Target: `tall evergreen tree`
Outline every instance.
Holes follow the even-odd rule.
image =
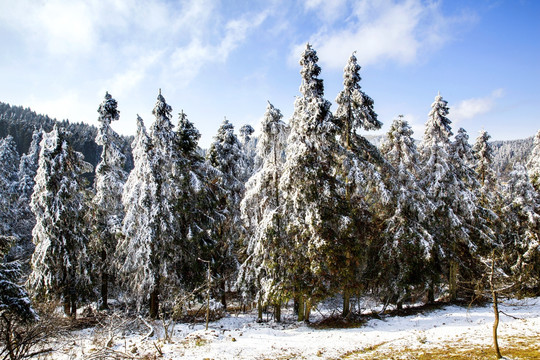
[[[335,270],[340,266],[339,254],[344,252],[335,243],[336,239],[340,239],[340,232],[350,224],[340,193],[342,187],[337,176],[339,145],[336,140],[338,129],[334,122],[334,118],[330,110],[331,103],[324,98],[323,81],[318,78],[321,70],[315,50],[308,43],[300,59],[302,82],[300,88],[301,96],[296,99],[294,113],[290,121],[291,130],[287,141],[286,160],[280,184],[284,199],[284,214],[286,218],[287,241],[284,245],[282,254],[284,265],[287,270],[287,282],[286,287],[290,295],[294,296],[299,306],[299,320],[309,321],[311,305],[331,294],[336,286]]]
[[[35,183],[34,179],[37,172],[40,149],[40,143],[43,135],[42,130],[36,130],[33,134],[29,149],[27,153],[22,155],[19,164],[17,190],[18,198],[15,205],[17,211],[15,223],[14,232],[20,239],[20,244],[22,252],[20,255],[23,257],[30,257],[33,251],[32,234],[32,230],[35,225],[35,218],[30,208],[31,197]]]
[[[540,129],[536,134],[534,138],[533,148],[529,156],[527,164],[528,171],[528,175],[532,184],[537,192],[540,193]]]
[[[251,125],[247,124],[241,127],[239,131],[239,140],[243,150],[245,158],[245,166],[244,177],[243,181],[246,182],[251,176],[259,165],[257,163],[256,152],[257,154],[256,146],[257,142],[257,138],[252,135],[255,131]]]
[[[473,149],[476,163],[475,168],[477,174],[477,178],[480,184],[480,195],[479,193],[481,207],[491,208],[490,204],[494,201],[493,198],[498,195],[497,186],[497,178],[493,169],[494,153],[493,148],[489,141],[491,137],[486,131],[482,130],[476,140]]]
[[[16,144],[12,136],[8,136],[0,141],[0,222],[0,235],[11,236],[15,234],[16,220],[18,218],[16,204],[18,196],[17,197],[18,174],[19,154],[16,148]]]
[[[198,143],[201,134],[188,119],[186,114],[182,111],[179,115],[179,120],[176,135],[177,160],[175,164],[177,177],[176,184],[176,200],[175,215],[179,245],[178,264],[179,276],[182,280],[183,287],[188,290],[198,287],[206,278],[206,264],[198,259],[211,259],[211,252],[216,244],[209,233],[215,222],[219,221],[220,214],[216,208],[220,188],[213,180],[217,178],[217,170],[204,160],[199,150]]]
[[[280,320],[280,305],[285,279],[285,269],[281,261],[281,255],[284,251],[285,225],[282,218],[282,196],[279,184],[285,160],[284,156],[288,131],[288,127],[282,120],[283,114],[269,102],[266,111],[260,126],[260,135],[257,145],[257,156],[260,160],[260,166],[246,184],[246,192],[241,204],[242,217],[247,228],[246,245],[246,254],[247,258],[242,265],[239,277],[239,282],[245,292],[254,291],[260,305],[268,303],[274,304],[276,308],[276,320]]]
[[[207,158],[210,164],[221,173],[218,180],[220,191],[217,208],[223,217],[213,225],[213,235],[216,242],[213,257],[213,271],[218,280],[218,287],[222,305],[226,308],[226,300],[225,296],[227,283],[231,281],[239,266],[237,257],[238,245],[238,240],[243,230],[240,209],[240,202],[244,193],[244,179],[246,159],[238,139],[234,133],[234,127],[228,120],[224,119],[208,151]]]
[[[111,122],[119,119],[119,113],[116,100],[107,92],[104,100],[100,105],[98,109],[99,116],[98,121],[100,123],[96,143],[102,147],[101,158],[96,168],[96,173],[94,183],[95,195],[92,201],[92,212],[93,234],[91,242],[91,247],[94,252],[101,284],[101,308],[108,308],[108,293],[110,276],[113,272],[113,259],[117,244],[117,240],[122,224],[123,216],[122,193],[127,174],[124,170],[125,158],[120,148],[119,136],[111,127]]]
[[[376,130],[381,128],[382,124],[378,119],[373,107],[374,103],[372,99],[361,90],[360,82],[361,78],[359,74],[361,67],[357,64],[357,59],[353,52],[344,70],[344,79],[343,83],[344,87],[337,96],[336,101],[338,108],[336,112],[335,117],[341,129],[340,135],[345,146],[349,149],[358,129],[371,130]]]
[[[388,195],[382,174],[383,170],[388,167],[377,148],[358,132],[380,129],[382,124],[378,119],[373,107],[374,103],[372,99],[361,90],[360,84],[361,78],[359,74],[360,68],[353,52],[344,70],[343,88],[335,99],[338,106],[334,120],[338,127],[339,145],[338,149],[341,167],[337,173],[343,187],[342,191],[344,195],[343,212],[350,220],[341,235],[338,242],[339,246],[335,246],[338,269],[333,269],[341,276],[337,281],[343,288],[343,316],[348,316],[350,308],[349,304],[351,294],[365,285],[362,275],[367,268],[367,257],[368,243],[372,243],[372,238],[378,231],[378,223],[377,214],[383,215],[382,206],[388,199]]]
[[[24,273],[20,261],[8,261],[7,258],[8,251],[12,248],[15,238],[0,235],[0,329],[1,341],[0,353],[3,359],[20,359],[19,354],[25,354],[25,342],[20,340],[25,335],[24,328],[20,325],[30,321],[37,320],[37,315],[32,306],[27,292],[23,284]]]
[[[132,150],[134,158],[134,168],[130,173],[124,187],[122,199],[125,210],[125,214],[123,222],[123,238],[118,242],[117,249],[118,256],[116,264],[119,270],[119,276],[129,295],[135,299],[139,305],[147,300],[154,287],[155,275],[159,255],[155,254],[156,249],[154,243],[152,226],[155,221],[152,217],[152,210],[155,197],[156,186],[151,166],[153,148],[142,119],[137,116],[137,133],[132,145]]]
[[[511,173],[504,193],[505,199],[505,206],[503,210],[506,226],[504,247],[510,249],[509,253],[511,267],[508,272],[513,273],[520,285],[522,293],[533,292],[538,292],[540,288],[540,207],[538,200],[538,195],[528,178],[527,171],[523,165],[516,163]]]
[[[138,132],[133,147],[135,166],[125,185],[122,199],[126,213],[123,225],[125,239],[119,243],[119,249],[125,260],[121,267],[123,277],[130,288],[131,293],[137,298],[139,304],[149,299],[149,315],[154,318],[158,317],[161,299],[171,292],[166,291],[169,286],[178,287],[179,281],[176,270],[176,258],[180,256],[177,252],[177,231],[174,210],[175,206],[177,169],[174,165],[178,157],[175,151],[176,137],[170,120],[172,109],[166,102],[160,91],[153,112],[155,119],[147,136],[142,119],[138,118]]]
[[[450,297],[456,297],[457,276],[459,268],[464,268],[468,265],[459,261],[463,259],[462,254],[468,254],[470,250],[474,248],[467,226],[469,221],[474,214],[475,204],[471,192],[467,192],[461,177],[460,169],[456,169],[456,159],[460,158],[455,155],[449,138],[453,135],[450,126],[451,122],[448,118],[449,110],[446,102],[440,94],[436,96],[429,114],[421,150],[423,168],[421,172],[422,186],[428,197],[434,205],[436,209],[430,220],[430,226],[434,241],[431,257],[431,274],[430,287],[428,293],[428,301],[434,301],[434,287],[445,278],[450,288]]]
[[[84,187],[84,179],[81,174],[92,171],[92,166],[83,160],[83,155],[73,150],[66,140],[64,131],[55,126],[51,132],[43,135],[39,160],[39,165],[35,179],[35,184],[31,202],[31,208],[36,218],[36,224],[33,230],[33,240],[36,247],[31,261],[32,269],[29,279],[29,286],[37,296],[46,296],[63,299],[65,313],[71,316],[76,316],[76,302],[79,296],[79,292],[89,279],[86,269],[86,250],[87,236],[84,223],[85,209],[83,193]]]
[[[393,181],[391,206],[392,210],[389,217],[385,220],[383,234],[385,242],[380,252],[380,260],[377,265],[379,275],[382,279],[380,286],[386,289],[386,302],[393,301],[400,307],[402,302],[412,295],[414,289],[423,291],[427,282],[426,275],[433,245],[433,239],[426,225],[426,221],[435,209],[418,184],[419,166],[419,154],[412,136],[413,132],[407,122],[400,115],[393,123],[380,150],[392,167],[392,177]]]

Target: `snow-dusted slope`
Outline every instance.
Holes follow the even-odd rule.
[[[380,320],[370,320],[361,327],[346,329],[318,329],[294,322],[292,314],[287,314],[283,325],[272,322],[257,324],[255,314],[241,315],[230,315],[218,321],[210,323],[209,331],[204,331],[204,325],[175,324],[171,343],[163,342],[164,334],[161,322],[152,323],[156,330],[153,336],[147,338],[148,330],[144,327],[129,334],[123,334],[117,328],[114,336],[103,329],[93,328],[74,333],[68,341],[55,343],[57,351],[50,356],[55,359],[80,359],[95,358],[104,349],[99,345],[111,339],[111,352],[128,354],[134,358],[152,358],[161,351],[164,359],[286,359],[294,358],[305,359],[327,359],[342,358],[345,354],[359,352],[376,348],[379,353],[395,354],[404,349],[419,353],[432,348],[458,345],[463,348],[482,346],[490,352],[493,316],[490,306],[468,308],[451,305],[438,310],[421,312],[408,316],[385,317]],[[522,338],[536,339],[540,337],[540,298],[518,301],[512,301],[501,306],[501,311],[513,317],[502,315],[499,327],[499,340],[504,355],[505,347]]]

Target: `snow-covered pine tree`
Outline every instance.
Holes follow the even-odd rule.
[[[528,174],[529,178],[537,193],[540,193],[540,129],[536,134],[534,138],[533,148],[529,156],[527,164]]]
[[[119,113],[116,100],[107,92],[104,100],[97,110],[99,114],[98,120],[99,126],[96,143],[102,147],[101,158],[96,168],[94,184],[95,194],[92,200],[92,209],[91,220],[93,228],[90,246],[92,250],[95,264],[101,286],[101,308],[108,308],[109,277],[114,271],[113,259],[117,244],[118,235],[121,230],[124,209],[122,203],[123,186],[128,174],[124,171],[125,157],[120,148],[118,135],[111,127],[111,122],[119,119]]]
[[[473,150],[475,161],[474,168],[476,172],[476,178],[479,184],[477,191],[477,209],[476,222],[482,233],[486,234],[490,239],[486,244],[486,249],[501,244],[500,238],[503,231],[502,213],[501,208],[503,204],[497,177],[493,168],[494,152],[491,143],[489,142],[490,136],[486,131],[482,130],[476,140],[473,146]]]
[[[153,319],[159,315],[160,301],[173,291],[166,291],[169,286],[176,288],[179,284],[176,268],[176,263],[183,254],[177,253],[177,232],[174,208],[176,204],[176,184],[177,174],[174,165],[178,157],[175,151],[176,137],[170,120],[172,109],[166,102],[160,91],[153,112],[155,120],[150,129],[150,135],[147,134],[141,117],[137,119],[138,130],[133,145],[134,161],[135,165],[126,182],[122,198],[125,210],[123,228],[125,237],[118,245],[118,250],[122,257],[120,271],[129,293],[135,297],[139,306],[149,299],[149,314]]]
[[[430,259],[430,267],[431,277],[428,292],[428,301],[433,302],[435,286],[441,283],[441,277],[446,279],[450,288],[451,296],[455,295],[457,276],[458,271],[457,264],[462,268],[465,264],[459,263],[459,254],[461,250],[468,254],[470,249],[474,248],[467,227],[467,221],[474,215],[475,203],[471,192],[466,192],[455,165],[455,157],[450,140],[452,134],[450,125],[448,104],[439,93],[432,104],[425,130],[424,138],[420,148],[423,166],[420,176],[422,180],[421,185],[429,199],[434,205],[436,210],[429,220],[429,225],[434,242]]]
[[[334,119],[338,127],[340,159],[341,167],[338,173],[343,186],[342,192],[345,198],[342,206],[349,208],[343,212],[348,223],[334,247],[337,269],[333,270],[341,276],[336,282],[343,290],[343,316],[347,316],[349,312],[350,295],[356,290],[365,285],[361,277],[362,268],[365,264],[367,244],[374,243],[371,238],[377,233],[377,215],[383,216],[382,206],[388,199],[388,195],[381,172],[384,168],[388,167],[377,148],[357,132],[363,130],[367,131],[379,129],[383,125],[378,119],[373,107],[374,103],[372,99],[361,90],[360,84],[361,78],[359,74],[360,68],[353,52],[344,70],[343,88],[335,99],[338,106]]]
[[[238,138],[242,147],[245,157],[245,166],[244,177],[243,181],[246,182],[251,176],[259,165],[257,164],[257,160],[256,156],[257,152],[256,147],[257,142],[257,138],[252,135],[255,131],[251,125],[247,124],[241,127],[239,131],[239,136]]]
[[[225,295],[227,283],[231,281],[239,266],[237,255],[239,245],[238,240],[243,230],[240,208],[240,202],[244,193],[244,179],[246,159],[240,143],[234,132],[234,126],[225,118],[220,127],[207,153],[207,159],[212,166],[220,172],[218,182],[221,189],[216,209],[222,216],[221,220],[215,222],[212,232],[216,243],[213,253],[213,271],[218,279],[218,290],[222,305],[226,308],[226,300]]]
[[[344,70],[344,79],[343,83],[344,87],[337,96],[336,101],[338,108],[335,115],[335,118],[340,127],[340,135],[342,139],[342,143],[348,148],[352,145],[351,143],[354,139],[357,129],[370,130],[376,130],[381,128],[382,124],[378,119],[373,107],[374,103],[372,99],[361,90],[360,82],[361,78],[359,74],[361,67],[358,65],[356,57],[353,52]]]
[[[281,261],[281,257],[284,252],[285,225],[282,219],[282,196],[279,185],[285,159],[286,140],[288,135],[288,127],[282,120],[283,114],[269,102],[260,127],[260,134],[257,145],[257,155],[260,164],[253,175],[246,184],[246,192],[241,204],[242,217],[247,230],[247,234],[245,243],[246,259],[241,267],[238,282],[243,292],[254,292],[260,306],[269,303],[275,306],[276,312],[276,321],[280,321],[280,309],[283,292],[282,286],[285,281],[285,269]],[[258,318],[262,316],[261,310]]]
[[[6,261],[7,255],[16,240],[14,237],[8,237],[0,234],[0,331],[1,341],[0,354],[2,354],[4,359],[17,359],[23,357],[16,357],[19,353],[24,352],[20,339],[20,324],[37,319],[37,315],[31,305],[28,294],[23,284],[23,271],[20,261]]]
[[[9,236],[16,235],[15,229],[16,223],[16,219],[18,218],[16,204],[18,196],[17,194],[18,174],[19,155],[16,148],[16,144],[12,136],[8,136],[0,140],[0,235]]]
[[[36,174],[38,166],[40,148],[40,144],[42,137],[42,130],[36,130],[33,134],[31,143],[28,152],[21,156],[19,164],[17,189],[18,197],[15,206],[17,210],[15,223],[14,232],[19,238],[20,254],[17,255],[23,258],[29,258],[33,252],[34,248],[32,241],[32,230],[35,225],[35,218],[30,208],[30,203],[31,197],[35,183],[34,178]]]
[[[40,129],[33,132],[31,143],[27,153],[22,155],[20,160],[18,174],[18,185],[19,201],[29,204],[35,183],[34,178],[37,172],[40,149],[40,144],[43,134],[43,130]]]
[[[151,226],[155,226],[152,214],[155,198],[156,186],[152,168],[152,154],[153,148],[142,119],[138,115],[137,120],[137,133],[132,144],[132,151],[134,159],[134,167],[130,173],[123,189],[122,200],[125,211],[123,222],[123,238],[119,239],[117,246],[117,254],[116,265],[119,271],[119,277],[130,297],[136,300],[139,306],[148,299],[149,294],[153,291],[156,270],[154,264],[158,262],[153,243],[153,230]]]
[[[497,185],[497,178],[493,168],[494,154],[493,149],[489,141],[491,137],[485,130],[482,130],[476,140],[473,149],[475,160],[475,168],[480,186],[479,198],[481,206],[489,209],[492,207],[492,203],[495,196],[498,196]]]
[[[189,121],[186,114],[182,111],[179,115],[179,120],[176,134],[177,160],[175,164],[177,177],[175,216],[177,227],[179,246],[179,261],[177,267],[185,290],[192,290],[200,286],[206,279],[207,264],[198,260],[212,258],[209,254],[216,244],[209,234],[214,222],[220,218],[220,213],[216,210],[217,196],[220,192],[219,186],[212,181],[218,176],[217,171],[209,163],[205,162],[198,146],[200,134],[193,123]]]
[[[37,297],[63,298],[65,314],[72,316],[76,316],[76,304],[81,290],[88,280],[86,265],[86,249],[87,237],[84,219],[86,209],[83,194],[85,184],[82,174],[92,171],[92,166],[84,160],[82,154],[74,151],[67,141],[65,132],[56,125],[51,132],[43,134],[38,167],[31,202],[31,208],[36,218],[36,224],[33,230],[33,240],[36,247],[31,261],[32,269],[28,282],[29,286]]]
[[[523,294],[539,290],[540,284],[540,207],[538,194],[530,182],[525,167],[518,162],[511,173],[504,192],[505,204],[503,211],[506,227],[504,243],[503,247],[510,257],[511,267],[508,272],[514,275],[520,287],[519,291]]]
[[[459,239],[453,252],[454,259],[450,262],[450,299],[455,300],[458,295],[458,286],[461,290],[460,294],[473,297],[474,287],[466,284],[472,284],[485,273],[479,257],[488,255],[487,249],[489,249],[494,239],[495,234],[489,223],[492,214],[486,209],[482,207],[477,196],[480,191],[481,186],[477,178],[477,174],[474,169],[475,161],[473,150],[469,142],[469,136],[464,129],[460,127],[451,146],[453,172],[456,178],[455,191],[458,201],[454,201],[453,208],[454,213],[460,218],[467,234],[467,238]]]
[[[392,167],[391,210],[390,215],[385,221],[382,233],[385,241],[383,247],[380,251],[380,259],[377,265],[377,272],[380,277],[380,286],[387,290],[383,293],[386,297],[385,302],[394,302],[400,308],[403,301],[413,294],[415,290],[423,292],[427,283],[427,268],[433,244],[433,240],[425,221],[434,210],[432,203],[428,199],[418,183],[419,167],[419,155],[413,137],[413,131],[401,115],[392,124],[380,150]]]
[[[287,239],[283,246],[282,260],[286,273],[287,282],[283,285],[289,295],[294,297],[298,305],[299,320],[309,321],[311,306],[335,291],[337,275],[334,270],[340,267],[338,253],[344,253],[335,247],[336,239],[340,239],[341,233],[349,224],[348,210],[340,192],[342,185],[336,175],[340,147],[336,140],[338,129],[334,122],[334,118],[330,110],[331,103],[324,98],[323,80],[318,78],[321,70],[316,52],[308,43],[300,59],[302,82],[300,88],[301,96],[296,99],[294,112],[290,122],[290,134],[287,141],[286,160],[280,182],[280,188],[283,194]]]

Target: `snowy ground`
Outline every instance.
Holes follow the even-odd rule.
[[[386,316],[380,320],[373,319],[356,328],[342,329],[320,329],[293,321],[292,314],[286,312],[284,324],[269,322],[258,324],[254,314],[229,315],[216,322],[211,322],[208,332],[204,330],[204,324],[175,324],[170,342],[166,342],[162,322],[157,321],[150,324],[156,331],[149,337],[149,329],[141,320],[132,322],[132,326],[119,320],[114,326],[100,326],[74,332],[67,338],[60,339],[51,345],[57,350],[43,359],[103,359],[107,358],[130,359],[153,359],[159,357],[165,359],[317,359],[361,358],[361,353],[377,348],[378,354],[391,354],[395,359],[400,350],[406,349],[420,354],[427,349],[439,348],[460,343],[461,348],[491,347],[492,337],[493,313],[490,306],[469,308],[451,305],[435,310],[426,310],[407,316]],[[519,301],[512,301],[502,305],[501,310],[510,316],[502,314],[499,329],[499,339],[502,350],[516,339],[540,339],[540,297]]]

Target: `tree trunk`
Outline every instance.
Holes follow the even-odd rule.
[[[221,303],[223,307],[223,308],[225,311],[227,307],[226,294],[226,284],[224,279],[221,284]]]
[[[259,323],[263,321],[263,308],[262,303],[260,297],[257,302],[257,307],[258,313],[257,322],[259,322]]]
[[[497,293],[495,289],[494,283],[495,261],[495,253],[493,250],[492,257],[492,261],[490,281],[490,286],[492,295],[493,303],[494,316],[493,333],[493,338],[496,355],[498,359],[502,358],[498,343],[498,336],[497,331],[499,323],[499,315],[498,304]]]
[[[108,309],[108,288],[109,276],[108,272],[104,269],[103,268],[102,273],[101,293],[102,303],[100,309]],[[103,266],[107,260],[106,251],[102,249],[101,254],[101,258]]]
[[[71,316],[71,306],[70,297],[69,295],[65,295],[63,303],[64,313],[67,316]]]
[[[71,289],[70,286],[67,286],[69,289],[65,292],[63,302],[63,306],[65,315],[76,318],[76,301],[75,290]]]
[[[304,321],[305,323],[309,323],[310,321],[311,303],[311,299],[306,299],[304,307],[305,308],[305,312]]]
[[[343,293],[343,302],[342,317],[347,317],[350,313],[350,291],[346,288]]]
[[[76,297],[73,293],[71,296],[71,317],[74,319],[76,319],[77,313],[77,308]]]
[[[156,284],[154,289],[150,295],[150,316],[152,319],[156,319],[158,317],[159,313],[159,302],[160,288],[160,284],[159,275],[156,280]]]
[[[279,298],[275,301],[274,305],[275,311],[275,321],[277,322],[281,322],[281,301]]]
[[[457,262],[453,260],[450,261],[449,276],[449,289],[450,301],[453,302],[457,299],[457,268],[458,270]]]
[[[298,316],[297,321],[304,321],[304,300],[302,295],[299,295],[297,300],[298,308]]]

